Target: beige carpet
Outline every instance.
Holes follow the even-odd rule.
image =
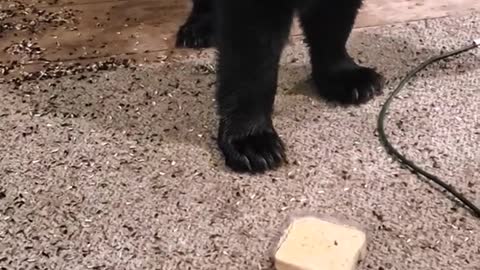
[[[434,187],[403,169],[386,154],[375,135],[376,119],[385,95],[362,107],[340,108],[295,91],[308,74],[308,60],[305,47],[297,37],[285,51],[276,106],[275,125],[287,145],[291,166],[257,177],[233,174],[225,169],[213,139],[216,127],[213,94],[215,76],[200,66],[214,61],[211,52],[179,62],[85,74],[88,78],[79,80],[80,75],[24,84],[17,88],[7,84],[0,85],[0,269],[195,269],[272,269],[268,254],[283,223],[293,212],[306,211],[346,218],[364,225],[369,234],[369,253],[361,268],[378,270],[397,269],[404,270],[447,269],[480,270],[480,222]],[[388,123],[388,131],[393,141],[409,157],[455,186],[480,204],[480,48],[453,60],[434,65],[406,88],[400,99],[394,101]],[[388,78],[388,94],[405,73],[423,60],[445,49],[457,48],[480,36],[480,14],[457,18],[446,18],[359,31],[351,36],[350,51],[363,62],[379,68]]]

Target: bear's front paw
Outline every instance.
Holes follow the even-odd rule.
[[[228,125],[221,123],[219,128],[218,145],[224,156],[226,165],[234,171],[239,172],[261,173],[279,167],[282,163],[287,161],[285,151],[284,144],[272,126],[256,125],[245,128],[239,128],[234,125]]]
[[[333,68],[327,71],[312,75],[313,76],[316,87],[320,95],[327,100],[336,102],[347,105],[356,105],[364,103],[370,100],[375,96],[382,94],[382,89],[384,85],[384,77],[378,73],[373,69],[352,64],[348,64],[339,68]]]
[[[181,48],[195,48],[193,49],[208,48],[213,46],[213,39],[212,22],[208,15],[199,15],[191,18],[183,25],[179,29],[176,36],[176,47]]]

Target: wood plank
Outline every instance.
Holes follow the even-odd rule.
[[[399,1],[385,0],[366,0],[365,4],[361,12],[357,21],[357,27],[364,27],[379,26],[389,24],[434,18],[464,14],[473,11],[480,11],[480,1],[476,0],[403,0]]]
[[[459,15],[468,13],[469,12],[480,11],[480,0],[391,0],[366,0],[356,21],[355,29],[366,28],[405,22]],[[297,21],[293,26],[292,35],[299,35],[302,33]]]
[[[190,0],[19,0],[25,2],[39,1],[38,8],[55,14],[59,17],[55,23],[40,22],[35,33],[23,30],[0,30],[0,63],[16,60],[25,64],[61,61],[73,61],[77,59],[89,59],[104,58],[109,56],[125,54],[129,55],[153,52],[166,52],[173,49],[174,37],[178,27],[184,20],[189,11]],[[473,10],[480,11],[480,1],[476,0],[367,0],[361,11],[354,28],[370,27],[408,21],[462,14]],[[12,54],[12,46],[29,39],[35,44],[29,49],[35,51],[36,47],[41,48],[42,52],[32,57],[21,54]],[[298,35],[302,33],[297,23],[293,28],[292,35]],[[11,19],[22,20],[22,15],[17,18],[3,20],[3,25]],[[68,19],[62,24],[61,19],[65,14]],[[2,1],[1,5],[12,1]]]
[[[36,8],[53,7],[58,7],[71,6],[89,4],[96,4],[112,2],[123,1],[128,1],[126,0],[2,0],[0,3],[0,9],[5,8],[14,4],[21,4],[29,6],[35,6]]]
[[[62,25],[45,23],[43,27],[33,34],[28,31],[6,31],[0,41],[0,48],[8,48],[30,38],[35,43],[35,47],[42,48],[42,53],[36,57],[46,61],[63,61],[93,57],[105,57],[111,55],[125,53],[133,53],[165,50],[173,46],[173,38],[177,28],[187,14],[188,10],[185,2],[181,1],[159,0],[138,0],[136,1],[118,1],[95,4],[77,5],[72,8],[48,7],[44,10],[51,12],[65,13],[67,11],[73,14],[75,22],[69,22]],[[32,59],[29,57],[23,57],[19,54],[7,53],[13,51],[8,49],[0,56],[3,61],[19,60],[26,63]]]

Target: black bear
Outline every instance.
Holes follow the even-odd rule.
[[[355,105],[365,103],[382,92],[384,78],[373,69],[358,65],[347,52],[346,44],[363,0],[193,0],[193,7],[187,21],[178,29],[176,47],[198,48],[215,47],[218,52],[218,64],[216,98],[218,106],[219,124],[217,141],[225,159],[226,165],[236,172],[244,172],[259,173],[276,168],[286,161],[285,148],[272,123],[272,114],[277,85],[278,67],[283,48],[288,38],[294,15],[298,15],[309,49],[312,68],[312,78],[319,95],[327,100],[347,105]]]

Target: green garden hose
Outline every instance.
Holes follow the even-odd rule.
[[[378,127],[377,125],[380,140],[386,149],[388,153],[392,155],[409,167],[414,173],[422,175],[439,185],[454,196],[469,208],[470,208],[474,215],[480,218],[480,208],[455,189],[454,187],[448,184],[436,176],[424,170],[416,165],[396,150],[388,140],[387,136],[384,129],[384,124],[388,108],[395,96],[401,91],[408,81],[412,79],[416,74],[431,64],[441,60],[473,49],[480,46],[480,39],[475,39],[473,43],[451,52],[448,52],[435,57],[433,57],[421,64],[413,70],[404,78],[390,95],[383,106],[378,118]]]

